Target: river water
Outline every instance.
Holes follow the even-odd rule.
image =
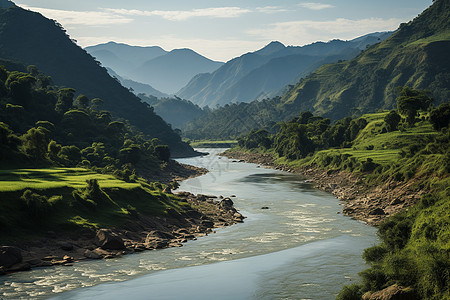
[[[190,299],[333,299],[343,285],[355,282],[358,278],[357,273],[366,268],[361,256],[362,250],[377,243],[376,229],[337,213],[341,211],[339,201],[330,194],[315,189],[301,177],[280,171],[268,169],[252,164],[235,162],[215,155],[224,149],[201,149],[210,152],[208,156],[178,160],[184,163],[204,167],[210,170],[209,174],[181,182],[180,190],[198,193],[231,196],[237,209],[248,218],[243,223],[219,229],[213,234],[185,243],[183,247],[151,251],[125,256],[117,259],[79,262],[69,267],[44,268],[0,277],[0,299],[41,298],[68,299]]]

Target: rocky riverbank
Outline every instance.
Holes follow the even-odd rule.
[[[95,232],[87,231],[75,238],[60,237],[53,232],[49,231],[46,236],[31,242],[18,243],[13,245],[0,247],[0,274],[7,274],[13,272],[29,270],[35,267],[41,267],[59,265],[69,266],[78,261],[89,259],[105,259],[118,257],[127,254],[150,250],[161,249],[171,247],[181,247],[185,242],[213,233],[213,229],[243,222],[244,217],[234,208],[232,199],[205,195],[194,195],[186,192],[182,192],[177,194],[182,200],[190,205],[191,209],[185,212],[181,213],[169,208],[166,216],[147,216],[137,213],[133,216],[133,220],[119,228],[100,229]]]
[[[240,152],[233,151],[220,154],[231,159],[259,164],[264,166],[298,174],[305,176],[306,180],[311,180],[317,188],[331,193],[343,202],[343,213],[352,218],[363,221],[370,225],[376,226],[387,217],[407,208],[412,205],[421,198],[425,191],[417,188],[415,179],[404,182],[400,182],[391,180],[377,186],[371,186],[367,185],[360,175],[344,171],[323,170],[309,167],[303,168],[295,168],[284,165],[276,164],[272,156],[268,154],[263,154]]]

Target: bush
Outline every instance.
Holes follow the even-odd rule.
[[[336,299],[337,300],[360,300],[363,294],[361,288],[361,286],[357,284],[355,284],[348,286],[344,286],[337,296]]]
[[[25,206],[26,211],[29,213],[30,217],[36,221],[40,222],[44,220],[44,217],[48,216],[51,210],[51,205],[48,200],[47,196],[42,196],[30,190],[26,190],[21,197],[21,199]]]

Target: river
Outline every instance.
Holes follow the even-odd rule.
[[[342,215],[339,201],[332,195],[315,189],[300,176],[261,167],[254,164],[237,162],[215,155],[224,149],[202,149],[210,152],[209,156],[183,159],[177,161],[207,168],[211,171],[203,176],[186,180],[181,183],[180,190],[198,193],[231,196],[237,209],[247,217],[243,223],[219,229],[213,234],[185,243],[183,247],[151,251],[125,256],[117,259],[79,262],[69,267],[58,267],[44,268],[0,277],[0,298],[10,299],[25,298],[87,299],[214,299],[333,299],[343,285],[355,282],[358,278],[357,273],[367,267],[361,257],[362,250],[378,243],[376,229]]]

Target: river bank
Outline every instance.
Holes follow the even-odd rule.
[[[77,234],[67,236],[48,231],[46,235],[31,240],[8,243],[0,245],[0,275],[29,270],[33,268],[59,265],[70,266],[76,262],[88,259],[106,259],[143,251],[174,247],[181,247],[183,243],[214,232],[213,229],[243,222],[244,217],[234,208],[232,199],[209,195],[193,194],[186,192],[174,193],[183,202],[190,208],[181,213],[168,207],[166,215],[160,216],[144,215],[134,210],[131,220],[122,226],[110,228],[104,228],[93,231],[86,228]],[[170,161],[164,170],[157,174],[140,173],[150,181],[156,180],[165,184],[175,181],[183,180],[207,174],[207,169],[179,163],[175,161]],[[167,188],[163,192],[172,194],[171,190]]]
[[[215,196],[203,195],[195,195],[185,192],[175,194],[193,208],[185,213],[179,213],[172,209],[168,209],[168,215],[163,217],[159,216],[146,216],[136,212],[132,221],[119,228],[100,229],[95,232],[85,231],[78,237],[66,237],[58,236],[53,232],[49,231],[46,236],[36,240],[28,242],[17,243],[10,246],[0,246],[0,261],[8,266],[0,269],[0,274],[6,274],[14,272],[30,270],[32,268],[59,265],[69,266],[78,261],[89,259],[106,259],[143,251],[175,247],[181,247],[183,243],[214,232],[213,229],[232,225],[238,223],[242,223],[244,218],[233,206],[233,201],[229,198],[219,199]]]
[[[220,154],[231,159],[259,164],[267,167],[281,170],[301,175],[314,183],[316,188],[331,193],[336,197],[343,202],[343,206],[342,212],[346,215],[354,219],[366,222],[369,225],[376,226],[387,217],[401,211],[414,204],[426,191],[417,188],[415,180],[410,180],[406,182],[388,181],[381,185],[373,186],[367,185],[360,175],[356,175],[349,172],[318,169],[310,167],[295,168],[284,165],[276,164],[274,158],[269,154],[262,154],[233,151]]]

